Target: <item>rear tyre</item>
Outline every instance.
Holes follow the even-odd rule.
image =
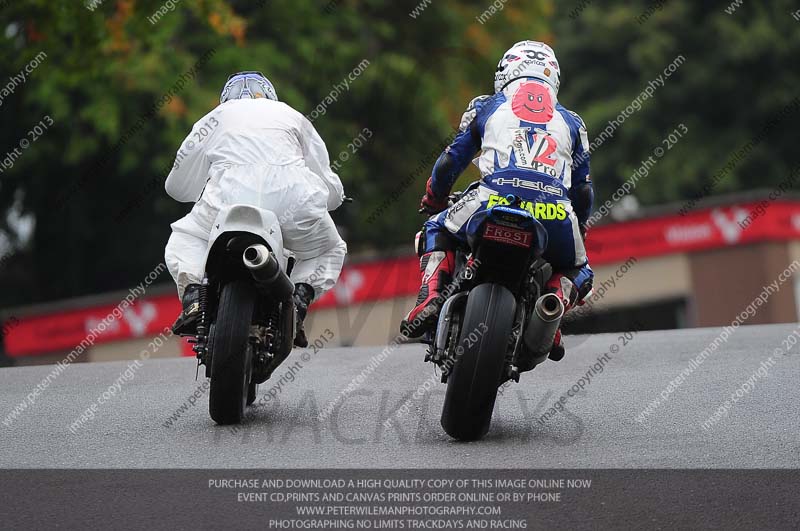
[[[251,350],[248,346],[249,334],[255,303],[255,291],[249,283],[242,281],[234,281],[224,286],[218,308],[214,332],[214,339],[211,345],[211,380],[209,400],[210,417],[219,424],[231,424],[238,423],[242,420],[248,397],[251,368]]]
[[[458,345],[460,354],[449,376],[441,419],[441,424],[447,434],[456,439],[467,441],[480,439],[488,432],[498,389],[505,365],[505,356],[512,331],[517,301],[508,289],[498,284],[480,284],[469,293]]]

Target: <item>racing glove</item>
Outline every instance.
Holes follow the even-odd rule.
[[[426,194],[422,197],[420,205],[420,212],[424,212],[432,215],[440,213],[448,207],[448,198],[439,199],[434,193],[431,186],[432,182],[432,178],[429,178],[426,185]]]

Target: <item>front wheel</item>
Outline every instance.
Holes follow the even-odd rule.
[[[457,349],[457,359],[449,376],[440,424],[451,437],[467,441],[480,439],[488,432],[498,389],[505,365],[505,357],[513,326],[516,309],[516,301],[514,295],[502,285],[489,283],[477,286],[469,293]]]
[[[248,398],[249,384],[251,377],[252,349],[248,346],[250,329],[255,303],[255,291],[249,283],[242,281],[234,281],[224,286],[218,308],[213,341],[210,345],[211,353],[211,381],[209,399],[209,412],[213,420],[220,424],[230,424],[239,423],[244,415],[244,409]]]

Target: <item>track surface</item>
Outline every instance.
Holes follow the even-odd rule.
[[[338,414],[324,421],[315,420],[318,412],[333,400],[368,364],[381,348],[324,348],[312,356],[311,351],[295,351],[284,366],[288,367],[305,352],[311,356],[296,373],[294,381],[283,384],[279,398],[251,412],[252,419],[236,434],[229,427],[217,427],[209,418],[207,392],[168,427],[164,425],[203,381],[194,382],[194,361],[190,359],[148,360],[117,396],[99,406],[97,416],[72,434],[68,426],[118,378],[129,362],[72,365],[9,428],[0,423],[0,468],[797,468],[800,465],[800,344],[785,355],[772,353],[797,325],[743,326],[713,354],[643,424],[634,419],[719,334],[720,329],[641,332],[623,346],[618,334],[567,337],[567,357],[561,363],[547,362],[512,385],[500,398],[489,435],[482,442],[464,444],[451,441],[438,424],[445,386],[437,382],[394,427],[384,428],[385,418],[394,418],[395,409],[433,374],[431,366],[422,362],[424,346],[406,345],[392,353],[344,400]],[[4,417],[48,373],[52,367],[11,368],[0,370],[0,417]],[[542,425],[536,422],[613,344],[622,346],[582,393],[567,399],[566,410]],[[776,362],[710,431],[700,425],[771,356]],[[258,389],[261,397],[274,385],[281,373]]]

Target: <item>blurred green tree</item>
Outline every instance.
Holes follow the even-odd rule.
[[[729,2],[666,1],[658,10],[655,2],[637,1],[609,5],[592,2],[576,16],[572,10],[587,3],[579,0],[561,5],[552,23],[563,76],[560,100],[584,116],[591,141],[680,54],[686,61],[615,133],[592,154],[592,173],[600,201],[608,198],[628,178],[678,124],[684,123],[690,132],[656,164],[647,177],[639,181],[634,195],[645,205],[698,197],[713,175],[726,166],[740,148],[755,139],[773,117],[784,109],[789,113],[766,133],[765,139],[711,190],[711,194],[774,186],[786,178],[799,161],[793,135],[785,133],[798,117],[797,89],[800,73],[793,66],[800,51],[800,27],[790,14],[796,7],[791,0],[778,0],[767,3],[745,3],[729,16],[725,10]]]
[[[409,244],[422,221],[415,208],[438,151],[472,97],[492,92],[493,71],[503,50],[526,37],[553,43],[563,66],[562,102],[585,118],[592,138],[680,53],[687,59],[676,74],[593,155],[593,172],[601,201],[610,195],[680,121],[691,131],[638,186],[635,193],[646,204],[690,196],[777,112],[795,97],[798,72],[790,67],[800,45],[790,0],[744,5],[736,13],[686,0],[671,0],[640,24],[637,20],[651,5],[641,0],[611,7],[581,0],[557,4],[551,0],[492,2],[485,0],[436,0],[412,18],[413,3],[402,5],[381,0],[265,0],[189,0],[166,4],[161,0],[89,0],[71,3],[28,0],[0,6],[0,89],[38,55],[41,63],[1,101],[0,155],[13,150],[46,115],[55,122],[0,175],[0,231],[9,237],[12,255],[0,261],[0,305],[19,304],[123,288],[138,283],[162,258],[170,223],[189,210],[166,196],[162,185],[177,148],[193,123],[214,106],[227,75],[241,69],[262,69],[274,82],[281,99],[308,115],[359,63],[369,65],[314,123],[326,141],[333,161],[366,126],[374,135],[341,165],[339,172],[354,203],[334,213],[353,251],[386,251]],[[791,151],[794,136],[783,134],[792,118],[778,125],[715,191],[745,189],[781,181],[797,156]],[[21,215],[33,229],[29,239],[18,238]],[[456,186],[462,187],[478,175],[470,168]]]

